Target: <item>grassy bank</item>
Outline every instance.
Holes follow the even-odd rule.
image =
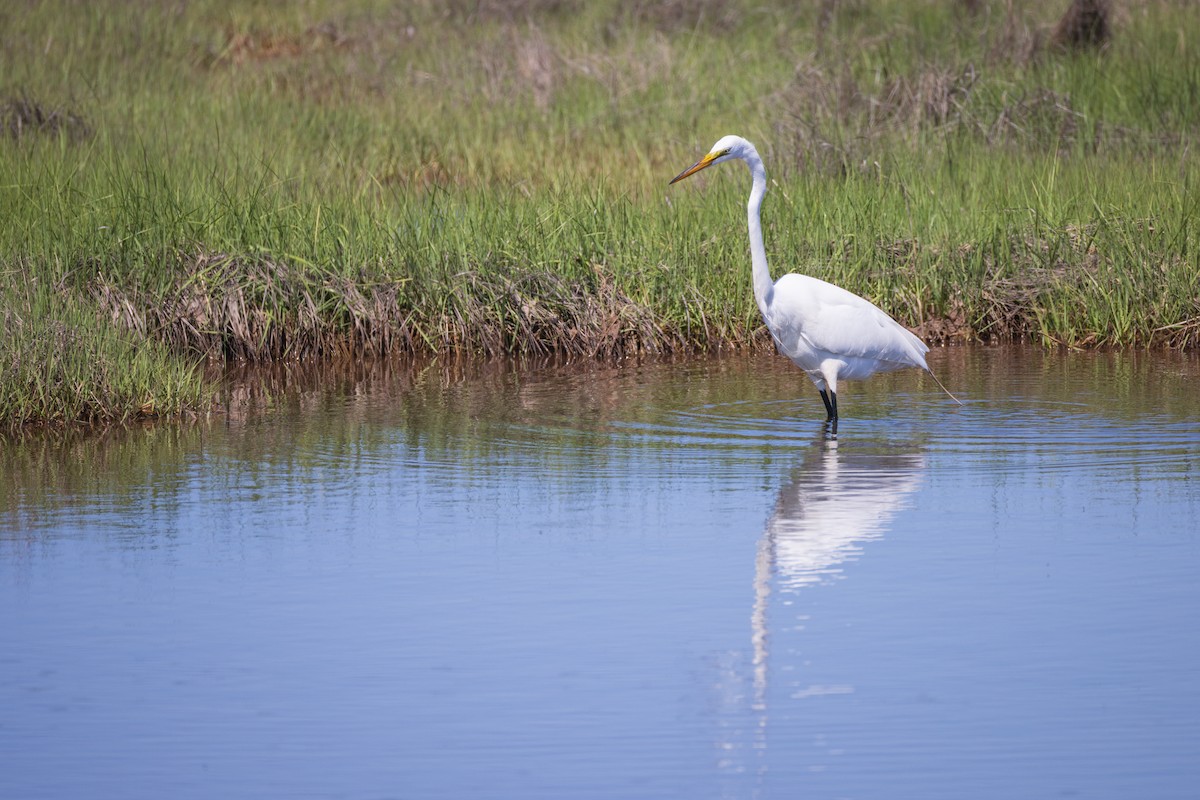
[[[774,182],[764,210],[772,269],[808,271],[868,296],[931,340],[1012,336],[1073,345],[1195,346],[1200,340],[1197,172],[1189,147],[1200,128],[1200,16],[1182,0],[1132,0],[1114,12],[1108,46],[1069,52],[1052,46],[1050,31],[1064,3],[841,0],[806,5],[697,0],[638,5],[550,0],[394,4],[324,0],[280,5],[215,0],[192,3],[51,2],[0,14],[0,271],[41,288],[0,343],[6,363],[38,364],[53,315],[69,307],[98,362],[121,369],[133,351],[152,353],[164,380],[194,357],[262,359],[417,351],[560,352],[605,357],[641,351],[767,346],[750,296],[743,207],[748,180],[742,168],[725,167],[668,190],[665,183],[725,133],[739,132],[759,144]],[[38,407],[29,371],[17,376],[3,419],[74,419],[73,406]],[[109,410],[113,417],[136,415],[152,392],[137,390]],[[26,290],[0,293],[8,320]]]
[[[98,315],[91,299],[78,297],[72,289],[28,282],[23,274],[8,271],[0,288],[0,421],[3,428],[31,424],[50,425],[79,422],[101,424],[126,422],[138,417],[176,416],[204,409],[207,396],[195,358],[187,359],[171,353],[163,343],[123,329]]]

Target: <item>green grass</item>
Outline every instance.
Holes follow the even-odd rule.
[[[745,170],[729,165],[668,189],[665,183],[725,133],[739,132],[759,144],[773,184],[763,212],[773,271],[807,271],[863,293],[931,340],[1023,336],[1051,344],[1195,347],[1200,341],[1197,172],[1188,147],[1200,129],[1200,18],[1180,0],[1132,0],[1115,13],[1111,45],[1099,52],[1059,53],[1044,45],[1059,8],[1026,0],[984,3],[974,16],[961,4],[929,0],[849,0],[820,4],[693,0],[637,5],[557,0],[428,2],[118,3],[113,0],[0,10],[0,270],[39,288],[0,291],[5,317],[26,320],[0,343],[5,362],[34,365],[47,356],[33,332],[49,330],[67,308],[99,364],[120,365],[134,352],[153,352],[163,379],[203,357],[256,360],[423,351],[483,354],[560,352],[607,357],[633,352],[768,346],[750,296],[744,224]],[[15,383],[0,421],[96,417],[56,392],[58,406],[33,401],[42,389]],[[135,417],[148,392],[142,386],[99,416]]]
[[[27,282],[20,276],[5,273],[5,285],[0,290],[0,354],[0,418],[9,428],[28,424],[49,425],[82,422],[100,424],[127,422],[136,417],[178,416],[204,407],[207,394],[197,366],[171,354],[166,346],[153,339],[126,333],[97,315],[93,304],[61,290]]]

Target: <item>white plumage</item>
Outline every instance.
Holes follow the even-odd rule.
[[[834,436],[837,432],[837,389],[839,380],[863,379],[877,373],[915,366],[931,373],[925,359],[928,348],[921,340],[868,300],[827,282],[792,272],[772,281],[767,262],[760,220],[761,204],[767,188],[764,165],[755,147],[748,140],[732,135],[721,138],[707,155],[673,179],[672,184],[712,165],[737,158],[747,163],[752,176],[752,188],[747,206],[754,295],[766,325],[780,351],[794,362],[815,384],[822,397]]]

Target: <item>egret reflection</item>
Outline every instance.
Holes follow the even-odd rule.
[[[782,487],[759,547],[760,555],[756,570],[756,585],[774,573],[781,588],[790,591],[840,577],[846,562],[855,560],[862,552],[862,544],[883,536],[889,523],[921,482],[925,463],[920,451],[848,451],[838,448],[836,441],[821,441],[793,472],[790,481]]]
[[[753,578],[754,602],[751,617],[752,673],[749,693],[752,739],[750,746],[758,773],[765,776],[771,644],[771,634],[796,629],[797,611],[782,619],[772,619],[770,604],[772,593],[798,594],[805,588],[843,578],[847,564],[861,557],[866,543],[884,537],[892,521],[921,485],[926,466],[923,453],[915,447],[858,449],[838,448],[838,442],[820,439],[810,447],[782,487],[757,548]],[[792,670],[790,700],[853,692],[852,685],[805,685],[799,670]],[[789,668],[799,665],[787,662],[779,666]]]

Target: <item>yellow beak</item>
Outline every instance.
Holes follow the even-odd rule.
[[[673,184],[687,177],[712,165],[721,154],[717,152],[710,152],[690,167],[678,175],[670,181],[669,185]]]

